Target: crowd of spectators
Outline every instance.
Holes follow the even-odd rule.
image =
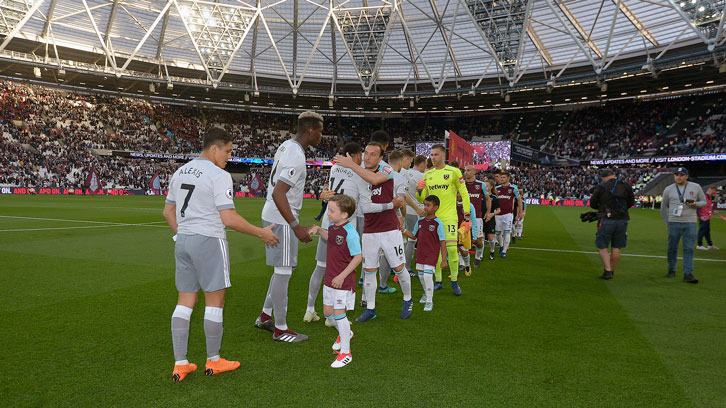
[[[108,155],[110,151],[127,151],[184,154],[196,154],[200,151],[203,131],[210,126],[221,126],[235,136],[233,156],[271,159],[278,145],[295,133],[296,115],[214,110],[177,105],[160,105],[141,99],[75,93],[16,82],[0,81],[0,185],[51,186],[81,186],[90,167],[96,167],[106,186],[134,189],[145,189],[158,171],[163,187],[178,163],[156,160],[127,159]],[[574,112],[543,146],[542,150],[564,156],[587,159],[653,154],[694,154],[726,152],[726,104],[722,98],[711,98],[703,112],[683,134],[674,137],[668,130],[697,102],[699,96],[646,102],[610,104]],[[365,142],[373,131],[384,128],[392,135],[391,148],[411,146],[418,140],[440,140],[445,130],[450,129],[465,137],[483,134],[500,134],[509,139],[522,121],[521,113],[496,116],[484,116],[399,118],[327,116],[323,139],[318,147],[307,149],[308,159],[329,160],[348,141]],[[540,195],[559,197],[583,197],[592,179],[587,170],[575,169],[541,171],[523,167],[517,175]],[[319,193],[327,178],[327,170],[310,167],[308,192]],[[247,186],[248,180],[243,176],[238,185]],[[267,169],[261,171],[265,186]]]
[[[657,156],[701,154],[726,152],[726,110],[724,98],[698,97],[684,97],[632,103],[617,103],[583,109],[573,113],[567,123],[548,137],[541,150],[569,158],[588,160],[640,156]],[[689,122],[684,131],[674,126],[682,121]],[[703,108],[705,112],[689,121],[689,116]]]
[[[550,199],[568,199],[585,200],[589,199],[591,189],[599,183],[597,169],[578,167],[543,169],[539,167],[529,166],[509,168],[514,183],[518,185],[522,190],[525,197],[529,198]],[[650,167],[642,167],[640,168],[619,168],[615,170],[618,179],[631,185],[636,193],[651,179],[658,170]]]

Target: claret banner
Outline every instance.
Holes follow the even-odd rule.
[[[449,141],[448,162],[457,161],[462,168],[466,165],[473,164],[474,148],[462,138],[457,135],[452,131],[446,131],[446,137]]]

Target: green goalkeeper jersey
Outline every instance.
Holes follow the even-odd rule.
[[[422,201],[429,195],[434,195],[438,197],[440,201],[440,206],[435,216],[443,220],[457,220],[457,193],[461,194],[463,208],[470,208],[470,198],[464,179],[460,170],[454,167],[446,165],[443,169],[432,169],[426,172],[424,176],[426,183],[426,187],[422,190],[417,192],[417,197],[418,201]]]

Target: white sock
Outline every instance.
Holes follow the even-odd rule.
[[[511,232],[509,231],[504,231],[502,235],[503,237],[503,246],[502,244],[503,252],[505,252],[506,253],[509,248],[509,246],[511,239]]]
[[[404,265],[401,271],[397,273],[402,292],[403,292],[403,301],[411,301],[411,282],[410,275],[408,271]]]
[[[208,358],[209,361],[217,361],[221,358],[219,357],[221,356],[218,355]]]
[[[460,255],[461,263],[464,267],[466,267],[470,266],[470,255],[468,254],[466,255]]]
[[[496,241],[494,240],[490,240],[492,241],[488,241],[490,246],[490,252],[493,253],[495,252]]]
[[[434,287],[434,280],[433,282],[434,270],[424,271],[424,279],[425,285],[424,289],[425,289],[427,303],[431,303],[433,301]]]
[[[189,364],[189,361],[185,359],[186,360],[180,360],[175,362],[175,365],[185,365]]]
[[[495,236],[496,242],[500,245],[498,246],[503,247],[503,239],[502,232],[497,232]]]
[[[375,298],[376,292],[378,288],[377,279],[377,271],[371,272],[364,271],[364,282],[363,287],[367,304],[367,309],[375,309]]]
[[[477,260],[481,260],[483,256],[484,249],[484,245],[483,243],[481,247],[477,246],[476,248],[475,259]]]
[[[351,336],[350,323],[345,314],[340,317],[336,316],[335,321],[336,327],[339,333],[340,338],[341,354],[350,354],[350,342]]]
[[[424,294],[426,289],[425,276],[423,271],[418,271],[418,275],[422,288],[424,290]]]

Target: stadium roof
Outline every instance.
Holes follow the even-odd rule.
[[[214,2],[191,0],[0,0],[0,58],[30,61],[48,67],[94,71],[108,76],[149,79],[176,84],[195,83],[207,86],[299,95],[328,95],[369,96],[399,94],[405,96],[476,92],[486,89],[487,84],[514,89],[534,80],[551,87],[573,74],[605,78],[610,70],[627,62],[654,72],[659,62],[672,55],[723,50],[725,0],[351,0],[222,0]]]

